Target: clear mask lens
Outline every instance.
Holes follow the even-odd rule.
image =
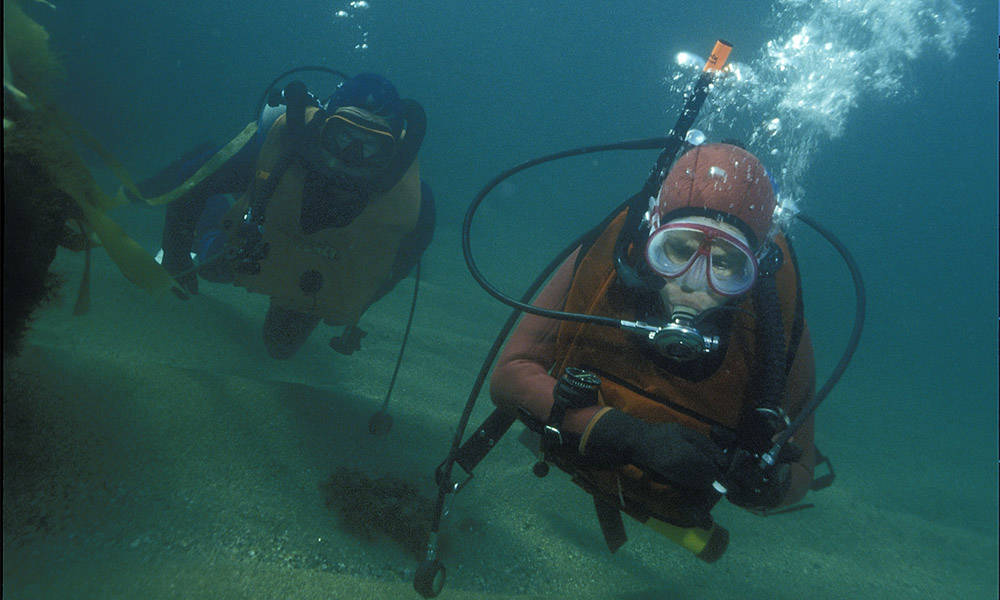
[[[338,113],[328,118],[321,132],[321,142],[327,151],[350,166],[380,169],[386,166],[392,158],[395,148],[395,139],[389,130],[377,123],[366,121],[353,113],[345,115]]]
[[[684,286],[693,289],[710,289],[723,296],[735,296],[747,292],[753,285],[757,276],[757,259],[744,241],[722,230],[698,223],[672,222],[657,229],[648,239],[645,258],[654,271],[669,279],[676,279]]]

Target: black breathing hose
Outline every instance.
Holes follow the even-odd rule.
[[[855,322],[844,352],[828,379],[806,407],[805,406],[786,429],[778,435],[772,448],[762,458],[762,462],[772,465],[776,463],[778,454],[783,446],[815,411],[842,376],[859,344],[865,318],[866,306],[866,292],[860,269],[847,248],[828,230],[806,215],[797,212],[796,218],[808,225],[827,240],[838,252],[845,262],[851,274],[856,291]]]
[[[473,200],[466,212],[462,228],[462,247],[467,267],[478,284],[494,298],[507,305],[524,312],[550,318],[599,324],[619,328],[621,321],[611,318],[538,308],[523,301],[515,300],[500,290],[485,278],[472,256],[470,235],[473,218],[481,203],[490,192],[504,180],[526,169],[548,162],[579,155],[615,150],[640,150],[661,148],[671,139],[667,137],[658,137],[608,144],[589,146],[568,150],[544,156],[524,162],[501,173],[484,186]],[[625,202],[618,206],[598,227],[605,226],[628,204]]]

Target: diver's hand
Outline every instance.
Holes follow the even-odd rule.
[[[197,274],[193,273],[179,276],[175,278],[175,280],[182,290],[187,294],[194,295],[198,294],[198,283]],[[187,296],[177,294],[183,299],[188,299]]]
[[[174,279],[180,288],[180,290],[175,290],[181,299],[187,299],[187,294],[194,295],[198,294],[198,280],[197,273],[189,271],[196,265],[189,257],[184,257],[187,259],[173,259],[165,255],[163,261],[163,266]]]
[[[780,505],[787,494],[791,484],[791,468],[789,462],[779,462],[775,465],[761,468],[759,457],[746,451],[737,451],[732,463],[723,480],[727,488],[727,497],[732,504],[753,510],[762,511],[775,508]]]
[[[607,458],[620,464],[630,463],[649,471],[651,475],[682,488],[693,490],[706,490],[722,475],[726,460],[725,453],[707,437],[676,423],[651,424],[631,416],[620,410],[610,409],[597,414],[585,433],[580,452],[586,457]]]
[[[368,333],[355,326],[350,325],[346,326],[340,337],[332,337],[329,342],[329,346],[336,351],[345,355],[350,355],[361,349],[361,339]]]

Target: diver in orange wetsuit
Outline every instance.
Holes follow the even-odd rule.
[[[566,260],[535,302],[540,307],[644,322],[664,327],[651,339],[604,326],[526,315],[507,345],[491,378],[491,396],[499,407],[517,411],[525,421],[550,434],[542,437],[547,457],[596,498],[639,519],[653,517],[681,527],[710,527],[710,510],[721,497],[722,481],[731,503],[759,512],[798,502],[809,488],[815,460],[812,417],[799,429],[774,466],[763,470],[746,450],[765,452],[773,438],[810,400],[814,392],[814,363],[794,255],[775,218],[776,198],[770,178],[757,158],[734,144],[706,144],[689,150],[673,166],[636,231],[623,231],[624,212],[591,244],[582,246]],[[599,395],[590,402],[568,401],[553,392],[560,375],[577,369],[587,370],[600,378]],[[618,236],[627,236],[626,254],[621,256]],[[622,276],[622,265],[632,276]]]

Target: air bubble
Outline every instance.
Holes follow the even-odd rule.
[[[721,179],[724,183],[728,178],[728,173],[723,169],[717,166],[711,166],[709,169],[709,176],[714,178]]]

